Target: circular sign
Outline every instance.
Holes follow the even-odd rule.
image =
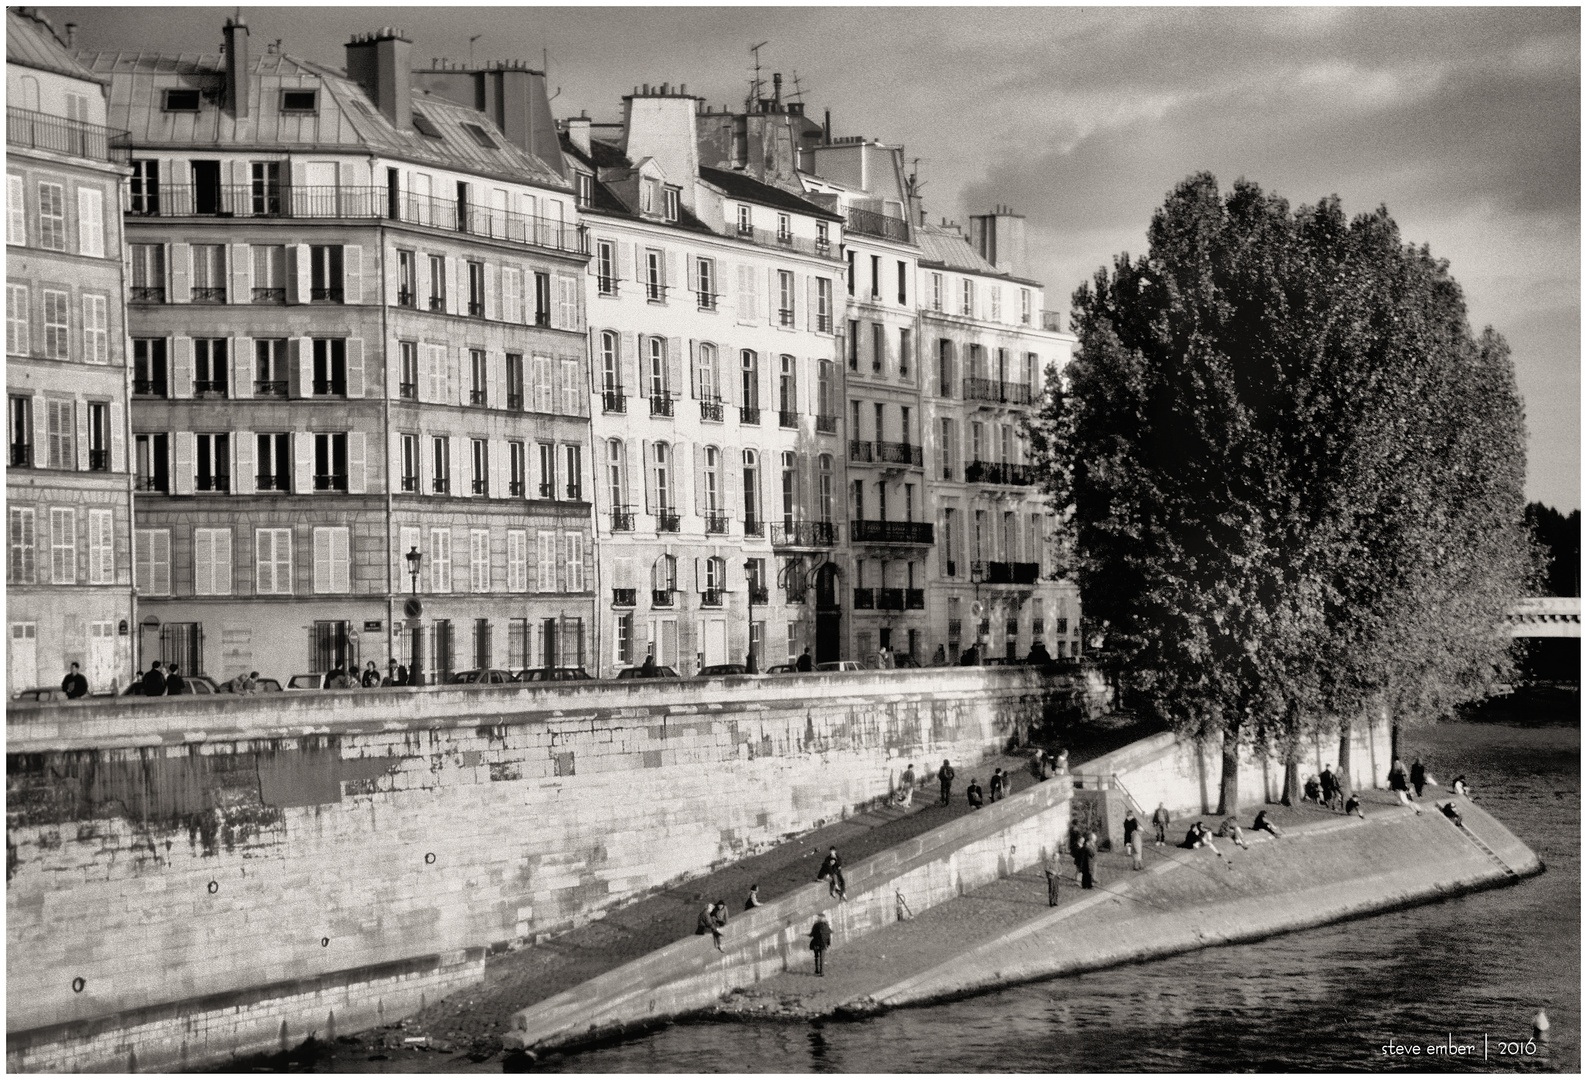
[[[415,619],[421,617],[423,613],[423,606],[421,601],[416,597],[410,597],[405,601],[404,610],[406,617]]]

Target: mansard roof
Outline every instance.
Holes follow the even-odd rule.
[[[103,84],[110,80],[89,70],[78,61],[59,38],[49,20],[33,8],[7,8],[7,63]]]

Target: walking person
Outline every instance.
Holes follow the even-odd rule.
[[[1429,783],[1425,767],[1418,756],[1413,761],[1410,771],[1409,779],[1418,799],[1422,796],[1424,787]]]
[[[832,935],[826,912],[821,912],[817,916],[810,932],[810,946],[815,958],[815,975],[824,977],[824,954],[831,945]]]
[[[1421,810],[1415,806],[1410,794],[1410,787],[1405,769],[1400,759],[1395,759],[1388,775],[1389,788],[1393,791],[1402,805],[1411,806],[1419,817]]]
[[[1134,870],[1143,870],[1142,833],[1142,828],[1133,808],[1127,811],[1123,824],[1125,846],[1132,856]]]
[[[916,775],[913,768],[913,764],[909,763],[900,780],[900,785],[895,801],[900,806],[907,807],[911,805],[916,783]]]
[[[955,774],[948,760],[944,759],[941,767],[937,773],[941,790],[940,805],[946,806],[950,804],[951,789]]]
[[[1159,805],[1153,813],[1151,820],[1155,830],[1155,845],[1160,846],[1167,842],[1166,830],[1171,821],[1171,816],[1166,809],[1165,803],[1160,801]]]
[[[1075,866],[1075,880],[1077,887],[1083,883],[1082,856],[1082,850],[1084,846],[1085,835],[1072,820],[1068,840],[1068,849],[1071,859]]]
[[[85,676],[81,673],[79,663],[71,662],[68,674],[63,679],[61,687],[69,700],[84,697],[88,692],[88,685]]]
[[[143,696],[150,697],[164,696],[166,691],[166,681],[162,663],[154,662],[141,681],[141,691]]]
[[[827,880],[829,887],[829,896],[835,896],[841,901],[846,899],[846,881],[842,871],[842,860],[834,846],[829,848],[829,852],[818,871],[817,880]]]
[[[1004,796],[1005,778],[1001,767],[995,769],[989,783],[989,789],[990,801],[994,803]]]

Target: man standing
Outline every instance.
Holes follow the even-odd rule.
[[[900,806],[907,807],[911,805],[916,781],[916,775],[911,762],[903,773],[896,801]]]
[[[1079,869],[1081,876],[1081,889],[1094,889],[1095,881],[1096,860],[1098,855],[1097,834],[1089,831],[1079,849],[1078,857]]]
[[[941,795],[940,804],[945,806],[950,804],[951,788],[955,773],[948,760],[945,758],[937,774],[940,783]]]
[[[973,809],[979,809],[983,804],[982,791],[976,780],[973,777],[966,788],[968,805]]]
[[[806,647],[796,662],[796,670],[799,672],[809,672],[813,670],[813,661],[808,647]]]
[[[1338,794],[1338,781],[1331,769],[1331,763],[1328,763],[1319,778],[1323,806],[1332,807]]]
[[[1044,850],[1042,860],[1043,869],[1047,884],[1047,891],[1049,906],[1057,906],[1058,900],[1058,886],[1057,863],[1054,853]]]
[[[989,793],[990,801],[994,803],[1003,797],[1005,780],[1003,772],[1000,767],[995,769],[989,783]]]
[[[166,692],[166,680],[162,663],[157,661],[151,665],[149,670],[144,676],[141,683],[142,695],[148,697],[164,696]]]
[[[80,671],[80,665],[76,662],[71,662],[69,672],[64,678],[61,685],[68,699],[75,699],[85,696],[88,691],[87,681]]]
[[[1426,770],[1418,756],[1413,761],[1410,771],[1410,781],[1415,790],[1417,797],[1421,797],[1427,781]],[[74,663],[73,668],[77,668]]]
[[[1158,808],[1154,812],[1151,819],[1155,829],[1155,845],[1160,846],[1166,843],[1166,830],[1172,818],[1166,808],[1165,803],[1160,801]]]
[[[810,946],[815,956],[815,975],[824,976],[823,964],[825,951],[831,946],[832,936],[826,913],[822,912],[818,914],[810,932]]]
[[[180,677],[177,664],[172,663],[167,665],[166,684],[166,696],[173,696],[188,693],[184,680]]]

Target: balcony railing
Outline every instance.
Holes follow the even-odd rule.
[[[626,397],[621,391],[604,391],[602,395],[602,404],[603,412],[621,414],[626,412]]]
[[[523,497],[525,492],[525,482],[521,479],[513,479],[508,481],[508,493],[509,497]]]
[[[166,477],[157,475],[139,474],[135,476],[134,483],[135,490],[142,491],[166,493],[168,484]]]
[[[904,606],[906,610],[924,610],[925,606],[924,590],[915,588],[904,589]]]
[[[483,406],[487,405],[487,391],[483,388],[474,388],[469,390],[469,401],[470,405]]]
[[[631,588],[614,588],[612,602],[614,606],[623,607],[634,607],[637,602],[637,589]]]
[[[701,419],[706,421],[723,422],[724,418],[724,408],[721,400],[701,400],[700,405]]]
[[[254,384],[255,397],[280,397],[284,398],[288,396],[288,380],[256,380]]]
[[[833,415],[818,414],[815,419],[815,429],[818,433],[831,434],[835,434],[837,427],[837,417]]]
[[[524,396],[521,391],[517,393],[509,391],[506,395],[506,408],[510,411],[523,411],[524,403]]]
[[[783,428],[793,429],[797,429],[799,425],[797,411],[779,410],[779,426]]]
[[[346,386],[344,380],[317,379],[313,381],[313,395],[318,396],[346,396]]]
[[[1035,467],[1030,465],[976,460],[967,464],[965,468],[965,480],[969,483],[984,483],[1026,486],[1033,484],[1036,478]]]
[[[668,589],[664,590],[653,589],[651,593],[651,606],[658,608],[671,608],[674,604],[674,594],[675,590]]]
[[[674,413],[673,400],[669,393],[664,392],[660,394],[651,394],[649,398],[651,417],[672,417]]]
[[[162,379],[157,380],[149,379],[133,379],[133,395],[138,396],[146,396],[163,397],[167,396],[167,383]]]
[[[345,492],[347,488],[347,476],[343,474],[314,474],[314,487],[316,491],[338,491]]]
[[[860,543],[934,544],[934,532],[932,523],[860,520],[850,522],[851,542]]]
[[[906,220],[891,217],[871,211],[856,208],[849,210],[847,227],[851,232],[905,243],[909,243],[909,226]]]
[[[874,590],[869,588],[854,588],[853,593],[853,607],[857,610],[870,610],[875,608]]]
[[[217,492],[224,493],[230,491],[230,482],[228,474],[214,474],[209,476],[195,476],[195,490],[202,492]]]
[[[226,302],[226,288],[222,286],[193,286],[191,290],[191,302],[198,303],[222,304]]]
[[[166,302],[165,289],[163,285],[132,285],[130,289],[130,300],[134,303],[158,303],[162,304]]]
[[[880,442],[875,443],[876,451],[876,461],[880,463],[900,464],[918,467],[923,467],[923,451],[922,447],[906,443]]]
[[[432,488],[434,493],[439,494],[444,494],[449,493],[450,487],[449,478],[445,477],[435,477],[432,481]]]
[[[675,533],[680,531],[680,513],[673,509],[662,509],[656,513],[658,532]]]
[[[1041,324],[1043,331],[1062,332],[1062,312],[1053,310],[1041,310]]]
[[[108,449],[94,450],[90,449],[88,453],[90,471],[108,471],[110,467],[110,457]]]
[[[458,200],[404,193],[393,200],[386,186],[259,186],[252,184],[203,186],[160,184],[156,194],[143,196],[137,209],[132,208],[129,190],[125,208],[130,215],[169,217],[280,217],[305,219],[388,220],[491,238],[546,249],[579,253],[585,252],[585,227],[560,220],[507,212],[480,205],[459,207]],[[8,110],[8,131],[15,145],[16,122],[10,118],[17,110]]]
[[[972,568],[972,576],[987,584],[1005,584],[1026,585],[1035,584],[1039,578],[1040,565],[1036,563],[993,561],[976,561]]]
[[[721,607],[723,600],[723,594],[721,589],[706,589],[701,594],[701,607]]]
[[[41,150],[127,165],[132,159],[128,132],[74,120],[70,120],[31,110],[7,107],[7,144],[11,147]]]
[[[31,466],[33,462],[33,446],[29,444],[11,444],[10,448],[9,463],[10,467],[18,467]]]
[[[761,246],[795,251],[824,258],[831,258],[831,242],[825,244],[814,238],[791,236],[786,239],[780,239],[778,231],[741,225],[735,227],[734,235],[740,238]]]
[[[344,303],[344,289],[340,287],[319,287],[310,289],[310,299],[315,302]]]
[[[1030,405],[1032,400],[1030,388],[1027,384],[987,379],[969,378],[964,380],[964,399],[968,401],[980,401],[1020,405]]]
[[[876,609],[881,610],[904,610],[904,588],[881,588],[876,590]]]
[[[696,290],[697,302],[697,306],[699,310],[708,311],[713,311],[717,310],[720,294]]]
[[[761,411],[759,407],[741,406],[739,410],[740,414],[740,424],[747,426],[758,426],[761,422]]]
[[[226,381],[220,380],[196,380],[193,384],[195,398],[226,398],[228,394],[228,385]]]
[[[632,507],[626,506],[614,507],[611,513],[611,531],[616,532],[632,532],[634,528],[634,511]]]
[[[744,523],[744,535],[747,537],[764,537],[765,533],[766,523],[762,520],[747,518]]]
[[[264,303],[277,304],[285,304],[286,292],[285,287],[252,287],[252,302],[256,304]]]
[[[284,473],[266,473],[258,473],[255,478],[256,490],[261,492],[276,491],[289,491],[289,475]]]
[[[401,476],[401,491],[408,492],[417,493],[418,487],[418,476],[409,474]]]
[[[399,287],[397,295],[397,305],[410,308],[416,307],[416,290],[406,287]]]
[[[832,547],[838,543],[838,525],[832,522],[795,522],[772,524],[771,540],[773,547]]]
[[[487,478],[477,477],[471,479],[471,490],[474,495],[483,495],[487,494],[488,488],[488,482]]]
[[[727,514],[708,511],[705,515],[705,530],[707,534],[727,534],[729,525],[729,518]]]
[[[849,443],[849,460],[859,462],[872,462],[874,458],[872,442],[851,439]]]

